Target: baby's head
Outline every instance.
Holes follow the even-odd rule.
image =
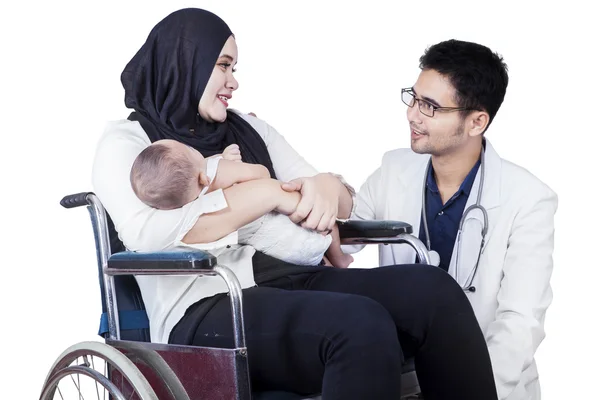
[[[133,190],[140,200],[151,207],[165,210],[179,208],[197,198],[203,189],[209,182],[206,172],[206,159],[195,149],[174,140],[164,139],[155,142],[140,153],[134,162],[130,175],[130,179]]]

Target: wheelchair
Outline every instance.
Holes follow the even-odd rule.
[[[40,400],[73,398],[78,399],[89,398],[83,395],[88,392],[95,398],[122,400],[130,399],[145,400],[193,400],[197,399],[254,400],[320,400],[320,394],[307,395],[279,392],[252,392],[251,388],[244,328],[242,289],[234,273],[224,265],[219,265],[215,257],[204,251],[129,252],[118,238],[112,222],[98,198],[90,191],[63,197],[60,203],[65,208],[87,206],[92,222],[96,247],[102,302],[102,311],[99,333],[106,342],[82,342],[67,348],[56,360],[48,373],[41,392]],[[228,286],[234,333],[234,348],[216,348],[150,343],[149,323],[135,275],[195,275],[203,276],[220,276]],[[420,263],[429,263],[429,253],[421,241],[412,235],[412,227],[408,224],[396,221],[347,221],[338,221],[342,244],[383,244],[406,243],[414,248]],[[404,366],[402,378],[402,400],[421,399],[413,361],[409,360]]]

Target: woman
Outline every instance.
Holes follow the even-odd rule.
[[[121,239],[131,251],[163,250],[192,243],[217,255],[219,263],[234,270],[244,290],[245,325],[252,385],[255,390],[285,390],[304,394],[322,392],[324,399],[399,399],[402,360],[414,356],[422,392],[427,399],[496,399],[496,392],[485,342],[468,301],[454,280],[447,273],[434,267],[418,265],[395,266],[372,269],[340,269],[318,266],[300,268],[260,254],[250,246],[237,246],[237,230],[269,210],[280,210],[293,220],[318,231],[329,231],[337,218],[348,218],[352,205],[351,191],[333,174],[318,174],[274,129],[259,119],[227,110],[227,102],[239,85],[233,76],[238,49],[230,29],[220,18],[204,10],[184,9],[169,15],[152,30],[147,40],[122,73],[126,106],[135,110],[128,120],[110,124],[98,145],[93,174],[94,189],[111,216]],[[288,191],[298,190],[303,196],[295,211],[286,208],[289,193],[274,179],[258,185],[255,180],[204,196],[176,210],[154,210],[139,201],[130,186],[129,173],[135,157],[152,142],[168,137],[198,149],[206,157],[223,151],[229,144],[238,144],[244,161],[266,165],[272,178],[292,182],[283,186]],[[147,277],[137,277],[150,320],[152,341],[205,346],[232,346],[231,320],[225,285],[217,277]],[[237,192],[247,188],[255,184],[253,197],[240,198]]]

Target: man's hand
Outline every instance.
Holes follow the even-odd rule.
[[[242,162],[241,153],[239,147],[237,144],[232,144],[225,148],[222,154],[223,158],[227,160],[236,161]]]
[[[325,173],[309,178],[299,178],[282,184],[282,189],[289,192],[296,191],[300,192],[302,196],[301,200],[295,212],[288,216],[294,223],[301,223],[302,227],[320,232],[331,231],[335,225],[338,212],[339,194],[338,192],[339,182],[336,177]]]

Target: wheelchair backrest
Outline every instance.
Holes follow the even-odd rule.
[[[120,252],[127,251],[124,245],[119,239],[112,220],[106,212],[99,199],[91,192],[83,192],[65,196],[60,203],[64,208],[72,208],[86,205],[89,212],[93,228],[97,256],[99,281],[100,285],[102,313],[100,324],[99,335],[105,338],[109,337],[109,325],[115,326],[114,322],[108,319],[109,304],[116,303],[117,310],[113,313],[119,317],[119,331],[120,339],[124,340],[150,342],[150,338],[148,318],[139,288],[134,277],[129,275],[105,276],[103,269],[111,255]]]
[[[120,339],[125,340],[150,342],[150,337],[148,319],[145,309],[140,290],[134,277],[129,275],[119,275],[114,277],[114,283],[120,324]],[[98,263],[99,280],[101,289],[102,313],[99,334],[106,338],[108,335],[108,329],[107,310],[108,304],[105,293],[102,266]],[[120,240],[110,217],[106,212],[111,255],[126,250],[125,246]],[[97,250],[99,245],[96,239],[96,244]]]

